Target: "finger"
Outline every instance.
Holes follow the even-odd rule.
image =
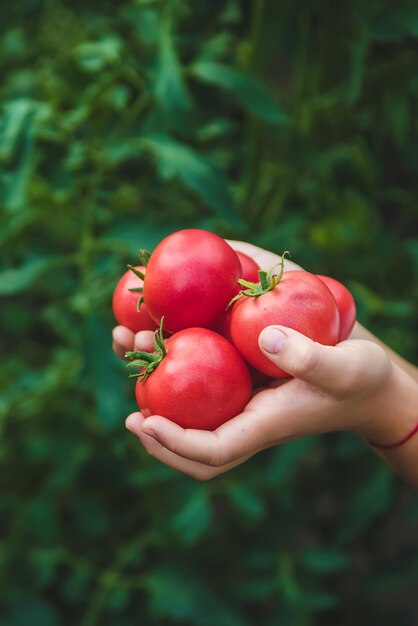
[[[155,348],[154,343],[154,332],[149,330],[143,330],[145,331],[140,331],[135,335],[134,344],[134,350],[137,351],[154,352]]]
[[[259,338],[259,345],[266,357],[279,367],[292,376],[316,386],[336,396],[344,395],[360,391],[368,385],[377,372],[380,377],[381,367],[381,349],[370,342],[357,340],[345,341],[335,346],[326,346],[315,342],[301,333],[284,326],[270,326],[263,330]]]
[[[263,406],[263,415],[251,410],[251,400],[247,409],[242,413],[227,422],[214,431],[209,431],[193,429],[185,429],[161,416],[152,416],[145,419],[141,427],[143,432],[153,437],[167,449],[184,458],[218,468],[234,462],[244,457],[248,458],[269,445],[269,436],[265,431],[270,427],[269,420],[264,418],[269,406]]]
[[[226,240],[233,249],[244,253],[253,258],[263,270],[267,270],[281,262],[281,256],[272,252],[268,251],[249,243],[235,240]],[[284,266],[286,271],[298,269],[302,269],[300,266],[286,258],[285,257]]]
[[[126,421],[126,427],[134,434],[135,434],[144,446],[149,454],[166,465],[176,470],[184,473],[198,480],[208,480],[218,475],[231,469],[247,459],[238,459],[233,463],[227,464],[222,467],[216,468],[184,458],[174,453],[165,447],[153,437],[144,433],[141,427],[144,419],[141,413],[134,413],[129,416]]]
[[[122,326],[117,326],[112,330],[113,344],[113,350],[120,358],[124,358],[126,352],[133,350],[134,340],[134,333],[126,327]]]
[[[164,448],[183,460],[196,462],[220,473],[225,471],[243,462],[258,452],[267,448],[309,435],[340,429],[340,425],[329,420],[335,412],[335,400],[317,388],[295,379],[280,384],[274,388],[264,390],[255,395],[242,414],[230,420],[213,432],[183,428],[160,416],[152,416],[143,420],[140,426],[140,430],[151,437]],[[172,458],[160,451],[157,457],[174,467],[171,463]],[[181,464],[182,471],[187,471],[188,465]],[[330,415],[330,407],[334,408]],[[176,462],[176,469],[180,467]]]

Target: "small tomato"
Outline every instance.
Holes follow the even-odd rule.
[[[135,333],[144,330],[154,330],[159,326],[150,316],[145,302],[142,303],[138,311],[137,305],[142,293],[135,291],[130,291],[130,289],[137,289],[143,287],[143,281],[129,269],[121,278],[114,289],[112,301],[113,314],[118,323],[128,328]],[[135,269],[145,274],[147,269],[142,266],[136,266]]]

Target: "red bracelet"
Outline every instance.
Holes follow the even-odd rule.
[[[414,436],[418,431],[418,423],[403,439],[395,443],[391,444],[380,444],[372,441],[368,439],[366,440],[368,444],[376,448],[381,449],[394,449],[401,446]]]

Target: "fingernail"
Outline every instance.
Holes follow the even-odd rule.
[[[279,353],[284,346],[286,341],[286,336],[283,332],[275,328],[271,328],[266,330],[262,333],[261,342],[262,348],[267,352],[271,354],[275,354]]]

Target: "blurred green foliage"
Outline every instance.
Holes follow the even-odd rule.
[[[0,624],[7,626],[159,626],[166,625],[227,626],[412,624],[418,620],[416,604],[409,596],[418,583],[417,529],[418,507],[409,489],[386,469],[356,437],[346,433],[302,440],[263,453],[232,472],[207,484],[195,482],[151,460],[124,427],[124,417],[135,408],[132,385],[110,348],[111,294],[115,282],[141,246],[152,248],[165,234],[185,226],[201,227],[277,250],[291,249],[293,259],[312,271],[330,274],[345,282],[356,296],[360,320],[401,354],[417,363],[416,320],[418,293],[418,4],[412,0],[385,1],[243,0],[125,0],[113,3],[96,0],[6,0],[2,3],[0,154],[1,329],[0,398]]]

